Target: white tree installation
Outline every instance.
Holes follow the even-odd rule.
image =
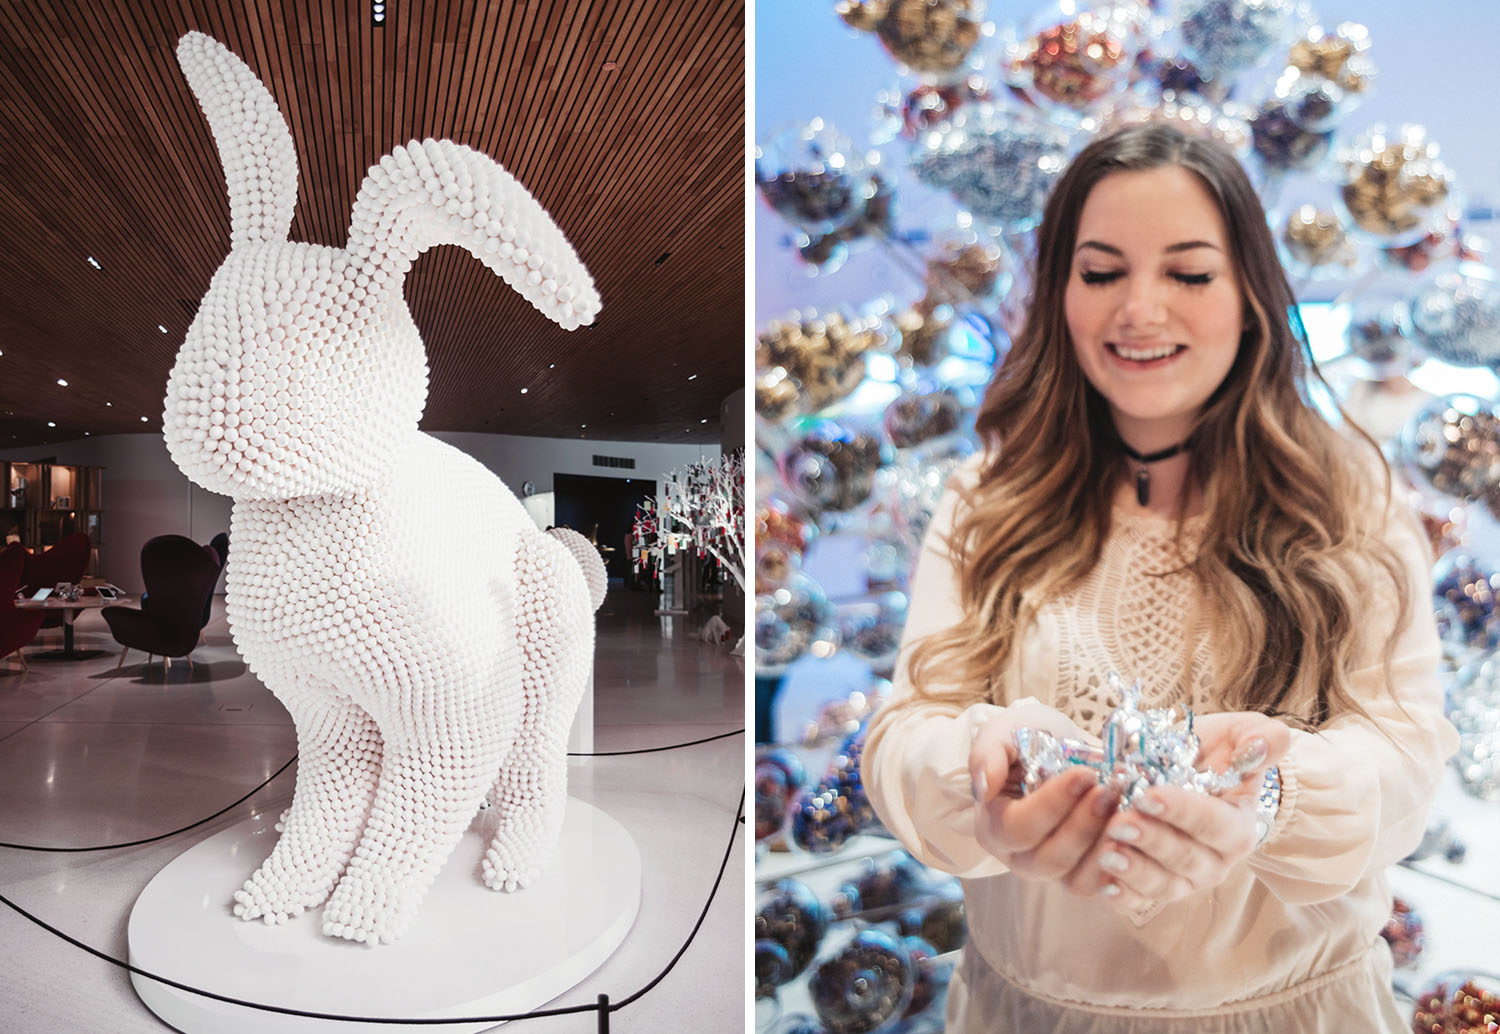
[[[345,250],[288,241],[297,177],[291,134],[271,95],[242,61],[208,36],[192,32],[179,41],[178,60],[212,128],[231,199],[232,249],[210,284],[168,380],[163,434],[174,461],[195,484],[234,498],[227,604],[231,632],[247,663],[294,716],[300,760],[294,799],[275,849],[235,896],[237,916],[276,923],[323,903],[323,932],[369,943],[392,941],[410,925],[429,886],[487,795],[497,824],[482,861],[483,879],[491,888],[513,890],[535,880],[556,844],[566,805],[565,739],[593,660],[592,612],[602,598],[603,573],[596,552],[539,532],[517,499],[479,462],[417,431],[428,388],[425,349],[401,293],[404,276],[419,253],[441,242],[461,245],[567,330],[591,321],[601,304],[588,273],[549,216],[514,178],[486,156],[446,141],[411,142],[372,166],[357,195]]]
[[[643,559],[649,556],[660,564],[678,551],[689,550],[714,557],[744,592],[745,588],[745,475],[743,451],[737,451],[670,471],[656,503],[638,510],[634,534]]]

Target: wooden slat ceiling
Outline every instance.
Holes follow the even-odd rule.
[[[82,435],[159,430],[166,377],[198,303],[229,247],[228,205],[221,167],[207,125],[175,61],[175,42],[189,29],[206,32],[240,55],[268,87],[289,123],[299,162],[298,202],[290,239],[342,247],[355,194],[368,166],[410,139],[447,138],[487,153],[513,173],[551,214],[593,274],[605,305],[594,326],[567,333],[549,322],[464,250],[444,245],[421,256],[406,281],[406,296],[427,348],[432,378],[423,429],[668,442],[717,442],[720,401],[744,384],[744,0],[427,0],[390,0],[384,27],[374,25],[368,0],[0,0],[0,447],[70,440]]]

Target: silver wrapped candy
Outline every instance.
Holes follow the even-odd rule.
[[[1021,110],[989,104],[981,104],[960,109],[951,120],[919,136],[910,162],[918,178],[932,186],[947,190],[978,219],[1011,232],[1024,232],[1038,225],[1046,199],[1067,161],[1068,135],[1061,128]]]
[[[1014,733],[1024,774],[1022,793],[1028,793],[1073,767],[1085,766],[1094,770],[1100,786],[1113,788],[1120,794],[1120,810],[1129,809],[1141,795],[1154,786],[1170,785],[1209,795],[1219,795],[1240,785],[1244,773],[1234,768],[1221,771],[1195,769],[1200,744],[1193,730],[1193,714],[1187,708],[1141,709],[1139,680],[1127,686],[1115,672],[1108,675],[1108,685],[1123,702],[1105,722],[1103,747],[1055,736],[1042,730],[1023,728]]]
[[[1500,286],[1490,270],[1469,269],[1462,272],[1442,275],[1417,296],[1412,306],[1412,319],[1419,341],[1426,350],[1443,361],[1456,366],[1483,366],[1493,368],[1500,366]]]

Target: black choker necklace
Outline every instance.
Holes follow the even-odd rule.
[[[1177,455],[1186,449],[1190,442],[1184,441],[1170,447],[1153,452],[1144,454],[1137,451],[1121,439],[1122,448],[1128,457],[1144,466],[1136,472],[1135,481],[1138,504],[1145,508],[1149,503],[1150,486],[1149,471],[1145,466]]]

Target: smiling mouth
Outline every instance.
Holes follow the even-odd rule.
[[[1185,350],[1186,345],[1170,344],[1146,347],[1133,347],[1117,343],[1111,342],[1106,345],[1110,352],[1117,357],[1131,362],[1146,363],[1170,358]]]

